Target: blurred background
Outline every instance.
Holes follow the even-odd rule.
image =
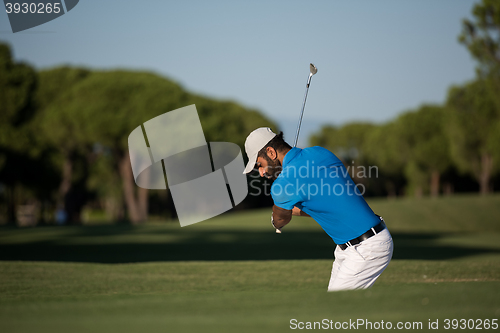
[[[169,192],[140,189],[133,184],[127,146],[127,135],[139,124],[165,112],[196,103],[207,141],[230,141],[243,147],[246,136],[256,127],[269,126],[276,131],[282,130],[289,142],[293,141],[310,61],[320,69],[312,81],[301,132],[300,147],[319,145],[334,151],[351,170],[355,181],[364,185],[366,197],[435,197],[467,192],[486,195],[500,188],[500,95],[499,6],[495,1],[343,2],[275,2],[189,1],[185,2],[133,1],[107,2],[86,0],[62,17],[32,29],[12,34],[6,13],[0,12],[0,224],[34,225],[112,222],[140,223],[149,220],[175,220],[176,215]],[[269,206],[272,202],[269,196],[250,194],[237,210]],[[375,166],[370,176],[357,171]]]
[[[459,319],[467,320],[467,328],[495,329],[500,317],[500,103],[500,0],[408,1],[224,1],[82,0],[69,12],[45,24],[13,34],[4,7],[0,6],[0,332],[9,332],[257,332],[289,332],[292,317],[302,322],[329,319],[345,323],[360,318],[372,321],[424,323],[439,321],[441,331],[446,319],[456,319],[456,328],[465,329]],[[293,142],[311,61],[319,70],[312,79],[298,147],[320,145],[340,156],[355,181],[362,186],[371,209],[383,216],[394,239],[394,258],[372,289],[327,294],[335,244],[316,222],[298,216],[277,236],[270,223],[270,205],[269,186],[255,174],[249,174],[249,196],[232,211],[181,229],[169,190],[143,190],[134,184],[126,139],[137,126],[153,117],[195,103],[207,141],[235,142],[243,149],[245,137],[257,127],[269,126]]]

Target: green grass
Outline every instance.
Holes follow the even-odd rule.
[[[500,195],[496,194],[484,197],[468,195],[460,195],[435,199],[431,198],[424,198],[420,199],[408,198],[394,200],[380,199],[376,199],[369,202],[374,211],[385,217],[387,221],[390,221],[392,230],[413,232],[417,231],[472,232],[500,232]]]
[[[269,210],[231,213],[183,229],[176,223],[154,223],[138,226],[116,225],[99,225],[76,227],[45,227],[29,229],[0,228],[0,332],[290,332],[290,319],[307,322],[324,320],[343,321],[363,319],[375,322],[421,321],[426,330],[429,320],[439,319],[442,332],[444,319],[500,318],[500,196],[460,196],[436,199],[372,200],[370,204],[374,210],[384,216],[395,241],[394,259],[372,289],[326,293],[332,262],[333,243],[315,222],[305,218],[295,218],[282,235],[274,234],[269,221]]]

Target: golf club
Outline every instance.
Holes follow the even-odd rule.
[[[310,84],[311,79],[313,75],[317,73],[317,69],[311,62],[310,65],[310,74],[309,74],[306,86],[306,90],[303,103],[302,109],[300,115],[298,124],[296,134],[294,145],[293,147],[296,147],[298,142],[299,134],[302,120],[303,114],[305,107],[308,91]],[[280,229],[276,229],[276,234],[281,234],[281,230]]]
[[[310,65],[310,74],[309,74],[306,86],[306,90],[302,107],[297,128],[295,140],[293,148],[294,147],[296,147],[298,142],[299,134],[303,115],[304,111],[309,88],[311,79],[313,75],[317,73],[317,69],[311,62]]]

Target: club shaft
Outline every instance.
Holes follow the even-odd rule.
[[[304,99],[297,127],[296,135],[294,145],[293,147],[296,147],[298,142],[299,134],[304,111],[309,88],[311,79],[312,78],[312,74],[310,74],[307,81],[305,95],[304,94]]]

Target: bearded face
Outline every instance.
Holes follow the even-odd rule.
[[[282,170],[282,166],[281,163],[277,157],[275,160],[270,159],[266,154],[264,157],[268,165],[264,174],[264,176],[268,179],[272,181],[276,180]]]

